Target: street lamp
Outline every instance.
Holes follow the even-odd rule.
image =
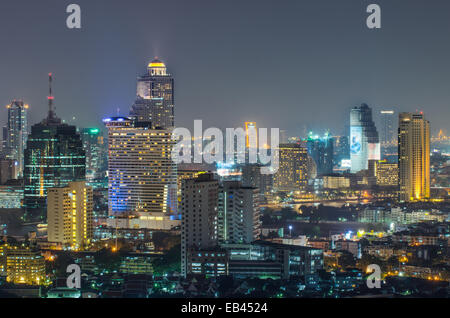
[[[288,225],[290,226],[288,227],[290,232],[290,236],[292,239],[292,227],[293,229],[292,225]]]

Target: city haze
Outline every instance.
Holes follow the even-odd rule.
[[[409,111],[423,110],[431,124],[432,134],[448,127],[450,92],[450,44],[446,40],[450,25],[447,15],[450,9],[449,1],[435,0],[431,6],[428,1],[376,1],[382,7],[382,29],[372,31],[366,27],[366,8],[370,1],[335,0],[281,1],[252,0],[132,1],[77,0],[82,12],[82,30],[69,30],[66,26],[66,8],[70,1],[19,1],[2,1],[0,8],[0,88],[0,104],[5,105],[15,98],[23,98],[30,106],[30,125],[46,117],[47,73],[53,71],[56,113],[59,117],[78,126],[101,126],[101,118],[113,115],[127,115],[136,95],[136,77],[145,73],[148,62],[157,56],[166,63],[168,70],[175,78],[175,118],[177,126],[191,127],[194,119],[203,119],[205,127],[215,126],[220,128],[242,126],[244,121],[255,121],[259,127],[277,127],[288,130],[288,135],[302,135],[308,130],[330,130],[334,135],[346,132],[350,107],[366,103],[377,113],[382,109]],[[6,120],[6,109],[1,110],[2,126]]]

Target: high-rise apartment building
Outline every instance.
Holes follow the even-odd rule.
[[[259,190],[256,188],[242,186],[240,182],[236,181],[224,181],[219,190],[218,203],[217,225],[218,233],[218,239],[219,243],[236,244],[245,244],[250,243],[259,239],[261,230],[260,211]]]
[[[28,134],[28,123],[27,114],[29,106],[22,101],[18,100],[14,100],[7,106],[8,113],[6,131],[5,154],[7,159],[15,160],[17,167],[17,173],[16,177],[23,175],[24,158],[24,148],[25,150]]]
[[[143,213],[162,213],[177,214],[177,167],[171,158],[174,142],[171,130],[161,129],[152,129],[148,122],[138,122],[126,117],[105,118],[104,122],[108,129],[108,171],[109,183],[108,187],[109,199],[109,214],[112,215],[128,213],[132,214]]]
[[[47,188],[66,186],[72,181],[85,180],[85,154],[80,136],[75,127],[64,123],[56,116],[53,107],[53,98],[50,85],[50,94],[48,98],[49,104],[49,110],[47,118],[39,123],[32,126],[31,133],[28,137],[27,144],[24,154],[24,182],[25,186],[24,197],[24,203],[27,211],[27,215],[39,216],[45,220]],[[50,84],[52,78],[50,73]]]
[[[351,109],[350,118],[350,146],[351,168],[351,172],[354,173],[368,169],[368,160],[380,160],[380,148],[378,132],[372,119],[372,109],[365,104]]]
[[[218,227],[217,229],[219,184],[212,174],[207,173],[199,175],[196,179],[183,180],[182,185],[181,210],[182,218],[182,224],[181,228],[182,232],[181,241],[181,265],[182,275],[186,276],[190,267],[187,260],[191,259],[190,254],[197,250],[217,247],[218,241]]]
[[[148,64],[147,74],[138,78],[137,87],[137,98],[130,112],[130,116],[141,122],[150,122],[153,129],[154,128],[169,128],[174,127],[174,81],[172,76],[167,73],[166,65],[161,61],[156,58]]]
[[[274,174],[273,187],[275,191],[303,191],[307,184],[307,168],[308,158],[307,149],[298,144],[279,144],[279,170]]]
[[[411,113],[399,113],[398,143],[400,198],[401,201],[413,201],[427,199],[430,197],[430,134],[429,123],[422,113],[417,114]]]
[[[77,250],[88,247],[91,243],[93,236],[93,192],[91,187],[87,186],[85,181],[79,181],[77,182],[69,182],[68,186],[64,187],[48,189],[47,220],[48,218],[48,241],[52,243],[57,243],[62,246]]]

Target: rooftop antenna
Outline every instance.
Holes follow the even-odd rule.
[[[49,96],[47,97],[48,99],[49,112],[48,117],[50,118],[54,118],[55,113],[54,112],[53,103],[54,97],[52,94],[52,73],[50,73],[48,74],[49,78]]]

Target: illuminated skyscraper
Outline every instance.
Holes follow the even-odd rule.
[[[300,191],[304,190],[307,184],[307,166],[308,158],[307,149],[298,144],[279,144],[279,170],[274,174],[273,189],[279,191]]]
[[[81,132],[81,137],[83,144],[84,149],[86,153],[86,177],[87,181],[91,182],[100,177],[101,177],[104,172],[103,168],[105,167],[104,161],[104,157],[106,156],[104,148],[104,140],[102,132],[99,128],[84,128]]]
[[[403,113],[399,113],[398,143],[399,165],[400,201],[413,201],[426,199],[430,197],[430,140],[429,123],[425,118],[423,114]]]
[[[104,122],[108,129],[108,147],[109,151],[108,162],[108,169],[109,183],[108,187],[109,197],[109,215],[128,213],[133,214],[150,212],[177,214],[177,168],[171,157],[172,148],[175,142],[172,138],[172,130],[158,129],[152,129],[148,123],[140,123],[125,117],[106,118]]]
[[[318,176],[327,174],[331,174],[333,171],[333,140],[327,132],[322,138],[310,132],[308,136],[307,143],[307,148],[309,154],[315,162]]]
[[[7,105],[8,113],[6,132],[6,144],[5,146],[6,158],[16,160],[17,172],[18,176],[23,176],[24,152],[28,135],[28,127],[27,114],[29,106],[22,101],[15,100],[9,105]]]
[[[77,250],[89,246],[93,236],[93,195],[92,188],[87,186],[85,181],[69,182],[68,187],[52,188],[48,189],[48,204],[47,208],[48,226],[48,241],[54,243],[58,243],[65,247]]]
[[[147,74],[138,78],[137,89],[137,98],[130,112],[130,116],[141,122],[150,122],[153,129],[154,128],[169,128],[174,127],[174,81],[172,76],[168,74],[166,66],[163,62],[156,58],[148,66],[148,70]]]
[[[381,127],[380,136],[380,140],[381,150],[383,157],[389,153],[390,149],[397,144],[397,135],[394,128],[394,116],[395,112],[392,110],[381,110],[380,113]]]
[[[372,110],[365,104],[360,105],[362,106],[352,108],[350,115],[350,146],[351,168],[351,172],[354,173],[368,169],[368,160],[380,160],[380,148],[378,132],[372,119]]]
[[[257,130],[256,123],[254,122],[245,122],[246,143],[246,147],[249,148],[251,147],[251,146],[256,148],[259,146],[256,144],[250,144],[252,142],[250,139],[250,132],[254,133],[256,143],[257,143],[258,138],[257,135]]]
[[[32,126],[31,133],[28,137],[25,153],[24,166],[24,182],[25,186],[24,195],[24,204],[26,208],[28,216],[39,216],[45,220],[47,191],[48,188],[67,186],[69,182],[83,180],[85,179],[85,156],[80,135],[76,132],[76,127],[65,124],[55,114],[53,107],[53,96],[50,88],[48,116],[41,122]],[[50,78],[51,84],[51,73]]]
[[[380,142],[382,146],[387,146],[392,145],[396,143],[396,134],[394,128],[394,116],[395,112],[392,110],[382,110],[381,112],[380,110],[382,128],[381,126],[381,135]]]

